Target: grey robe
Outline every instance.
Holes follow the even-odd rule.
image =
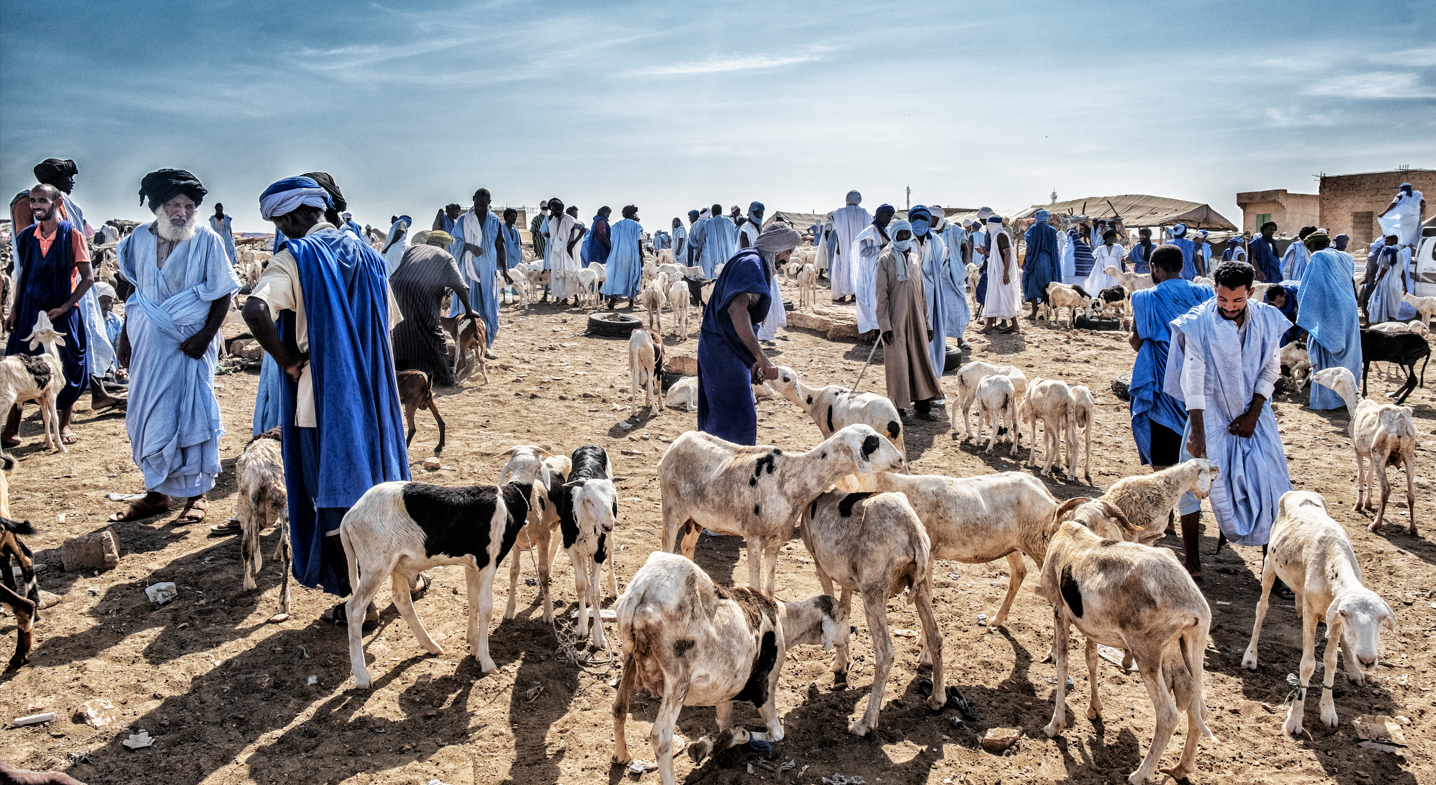
[[[892,344],[884,344],[883,356],[887,395],[898,409],[910,409],[914,400],[928,400],[941,397],[942,392],[928,356],[928,322],[926,316],[926,300],[920,259],[913,250],[906,253],[907,280],[899,280],[896,252],[889,244],[879,255],[876,274],[876,310],[880,331],[893,331]]]

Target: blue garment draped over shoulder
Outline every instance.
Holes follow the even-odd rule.
[[[1272,246],[1263,236],[1258,236],[1249,243],[1248,260],[1262,276],[1262,280],[1274,283],[1282,280],[1282,274],[1280,261],[1276,255]]]
[[[1297,326],[1308,332],[1308,355],[1313,372],[1327,368],[1340,366],[1349,369],[1357,380],[1361,378],[1362,356],[1358,308],[1351,277],[1352,263],[1349,256],[1329,248],[1318,251],[1310,257],[1298,294]],[[1310,407],[1315,410],[1330,410],[1344,407],[1346,402],[1334,391],[1321,385],[1311,384]]]
[[[1060,264],[1057,234],[1056,229],[1043,222],[1038,222],[1028,229],[1025,236],[1027,250],[1023,270],[1023,300],[1046,299],[1048,284],[1060,279]]]
[[[1222,532],[1235,544],[1246,546],[1266,545],[1281,495],[1292,488],[1278,426],[1269,401],[1264,402],[1252,437],[1243,438],[1227,432],[1230,424],[1249,409],[1262,368],[1278,349],[1280,337],[1290,324],[1276,308],[1248,300],[1247,333],[1244,343],[1239,336],[1235,322],[1221,318],[1214,298],[1173,321],[1171,351],[1164,379],[1164,391],[1185,403],[1180,378],[1186,352],[1199,353],[1206,365],[1204,428],[1207,457],[1218,466],[1220,473],[1208,497]],[[1183,444],[1190,434],[1184,433]]]
[[[1150,274],[1149,259],[1150,252],[1155,246],[1144,245],[1140,242],[1135,244],[1128,255],[1128,261],[1135,273],[1140,274]]]
[[[306,313],[315,402],[316,429],[295,426],[296,385],[285,376],[282,413],[283,446],[294,554],[294,576],[307,587],[323,584],[327,592],[342,594],[348,583],[347,575],[323,557],[324,509],[346,510],[375,484],[409,479],[405,434],[389,340],[387,285],[384,260],[375,251],[338,230],[326,229],[287,243],[296,260]],[[293,334],[293,314],[283,312],[284,332]],[[314,441],[306,450],[300,437]]]
[[[487,328],[486,347],[492,346],[499,330],[499,300],[495,282],[497,271],[497,255],[495,247],[499,239],[502,222],[491,212],[487,212],[483,220],[481,243],[473,243],[464,237],[463,230],[466,223],[462,218],[456,223],[454,232],[455,242],[449,248],[450,255],[457,260],[463,260],[463,247],[466,242],[479,245],[483,250],[483,254],[472,258],[472,269],[461,261],[459,268],[468,290],[470,304],[481,316]],[[463,305],[456,296],[451,299],[450,318],[463,312]],[[506,259],[506,263],[512,266],[513,262]]]
[[[704,310],[697,353],[698,367],[698,429],[735,444],[756,445],[757,426],[756,408],[751,385],[751,367],[757,360],[739,338],[728,309],[734,298],[741,294],[748,294],[747,313],[751,325],[757,325],[768,314],[771,298],[771,280],[766,266],[756,251],[746,249],[729,259],[715,283],[708,303]]]
[[[607,258],[606,279],[600,290],[603,296],[631,298],[636,297],[639,291],[642,267],[642,258],[640,246],[642,227],[639,223],[631,219],[623,219],[612,225],[610,232],[612,248]]]
[[[1169,244],[1175,245],[1181,249],[1183,256],[1183,266],[1181,274],[1181,278],[1189,281],[1194,279],[1198,274],[1194,260],[1194,242],[1185,238],[1174,238],[1169,240]]]
[[[1131,293],[1134,328],[1142,340],[1133,368],[1129,388],[1132,431],[1142,465],[1151,465],[1151,425],[1156,422],[1180,434],[1186,426],[1188,417],[1184,406],[1161,389],[1168,360],[1171,322],[1214,296],[1210,288],[1178,279],[1169,279],[1151,288]]]

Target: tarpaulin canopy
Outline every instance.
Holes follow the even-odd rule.
[[[1083,215],[1093,219],[1119,217],[1126,227],[1165,226],[1184,223],[1190,227],[1214,230],[1236,231],[1237,227],[1206,204],[1142,194],[1128,194],[1111,196],[1095,196],[1043,205],[1035,205],[1021,212],[1018,218],[1029,218],[1039,210],[1047,210],[1055,214]]]

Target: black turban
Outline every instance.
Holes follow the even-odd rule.
[[[323,172],[310,172],[303,175],[314,179],[330,196],[335,212],[344,212],[347,208],[347,202],[330,174]]]
[[[153,211],[176,196],[183,194],[189,197],[197,206],[201,204],[207,191],[196,177],[186,170],[165,168],[149,173],[143,178],[139,192],[142,202],[147,201],[149,209]]]
[[[77,175],[78,171],[77,167],[73,160],[68,159],[48,158],[35,166],[33,171],[37,181],[43,184],[47,184],[59,188],[63,179]]]

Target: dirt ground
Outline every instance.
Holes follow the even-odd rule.
[[[365,640],[376,688],[355,690],[343,631],[317,621],[334,598],[297,586],[290,620],[268,625],[278,599],[278,566],[267,557],[258,592],[241,592],[238,541],[208,538],[206,526],[177,526],[174,514],[111,526],[124,550],[118,568],[84,575],[61,571],[58,547],[66,538],[105,529],[105,516],[122,507],[104,494],[143,491],[120,417],[77,414],[80,442],[67,455],[49,454],[38,444],[39,422],[27,418],[11,488],[14,514],[35,522],[41,588],[64,599],[41,615],[30,665],[0,678],[0,758],[27,768],[64,770],[86,783],[497,783],[615,783],[630,777],[610,764],[616,652],[586,652],[582,667],[564,658],[556,631],[542,623],[537,588],[520,582],[516,620],[499,619],[509,590],[500,570],[490,648],[500,670],[482,678],[464,643],[466,605],[460,568],[439,569],[418,613],[447,654],[427,656],[381,593],[382,625]],[[1033,565],[1005,629],[979,627],[978,614],[992,615],[1008,584],[1005,561],[976,566],[939,562],[934,591],[949,681],[970,700],[980,719],[955,727],[953,711],[932,715],[921,701],[916,639],[896,637],[898,661],[887,684],[880,728],[865,740],[847,734],[872,688],[872,638],[857,619],[849,687],[835,691],[827,654],[814,646],[794,650],[784,665],[778,703],[787,738],[768,754],[735,748],[697,767],[680,754],[675,767],[682,782],[815,782],[839,773],[877,783],[1120,782],[1136,768],[1151,737],[1152,709],[1139,680],[1102,661],[1104,719],[1086,720],[1087,669],[1074,655],[1066,734],[1051,741],[1040,732],[1051,716],[1054,667],[1041,661],[1051,639],[1051,608],[1035,594]],[[1379,536],[1364,530],[1370,516],[1353,513],[1354,471],[1345,411],[1318,414],[1282,396],[1275,404],[1296,488],[1321,491],[1350,536],[1369,583],[1398,613],[1397,632],[1383,635],[1382,661],[1364,687],[1336,677],[1337,730],[1321,724],[1313,690],[1301,739],[1282,736],[1287,675],[1298,670],[1300,629],[1291,604],[1274,603],[1264,631],[1259,672],[1241,670],[1259,588],[1257,548],[1225,549],[1213,558],[1217,528],[1206,515],[1204,590],[1215,613],[1205,687],[1216,741],[1201,741],[1196,782],[1335,782],[1357,785],[1436,782],[1432,753],[1436,679],[1436,546],[1405,533],[1405,504],[1394,504]],[[419,469],[438,438],[426,412],[410,453],[415,479],[447,485],[493,483],[511,445],[533,443],[566,453],[585,443],[607,447],[620,477],[619,590],[660,543],[660,500],[654,467],[669,441],[694,426],[694,414],[668,409],[653,417],[637,411],[628,388],[624,342],[584,337],[584,313],[547,304],[522,315],[506,305],[489,381],[439,392],[449,432],[440,472]],[[1112,378],[1130,369],[1133,353],[1117,334],[1068,333],[1039,326],[1022,336],[972,337],[973,358],[1017,364],[1029,375],[1090,385],[1098,404],[1091,473],[1098,486],[1048,481],[1054,496],[1096,495],[1121,476],[1142,473],[1130,435],[1127,408],[1109,389]],[[947,423],[922,423],[907,432],[908,455],[914,472],[966,476],[1027,469],[1001,449],[993,458],[953,439]],[[810,384],[853,383],[869,347],[789,329],[776,345],[777,363],[794,367]],[[217,386],[229,433],[222,442],[225,471],[213,495],[212,521],[230,516],[236,502],[233,464],[248,440],[257,371],[219,376]],[[795,406],[780,398],[759,403],[760,441],[799,451],[819,442],[818,430]],[[1360,748],[1351,720],[1364,713],[1409,717],[1404,758]],[[745,585],[747,572],[738,538],[704,536],[697,561],[722,584]],[[799,599],[819,592],[808,554],[795,535],[780,558],[780,598]],[[653,758],[647,735],[659,702],[636,698],[627,731],[635,758]],[[560,635],[567,633],[575,593],[566,556],[559,555],[554,571]],[[1021,727],[1023,738],[1002,756],[985,752],[978,740],[991,727]],[[1413,394],[1420,439],[1436,444],[1432,387]],[[689,741],[713,730],[712,708],[688,708],[681,715],[678,732]],[[1426,477],[1417,479],[1417,520],[1431,533],[1436,504]],[[918,630],[917,614],[900,598],[889,602],[891,629]],[[179,599],[154,608],[143,590],[159,580],[178,583]],[[58,716],[48,724],[14,728],[11,718],[48,711]],[[134,752],[119,742],[143,728],[157,741]],[[1161,765],[1173,765],[1183,740],[1183,719]],[[882,390],[882,369],[874,365],[861,388]],[[80,713],[87,703],[108,722],[93,728]],[[759,728],[756,710],[743,705],[735,720]],[[0,619],[0,641],[13,639],[13,615]],[[669,350],[694,352],[697,333]],[[1430,466],[1431,451],[1422,446],[1417,465]],[[524,577],[536,575],[524,554]]]

